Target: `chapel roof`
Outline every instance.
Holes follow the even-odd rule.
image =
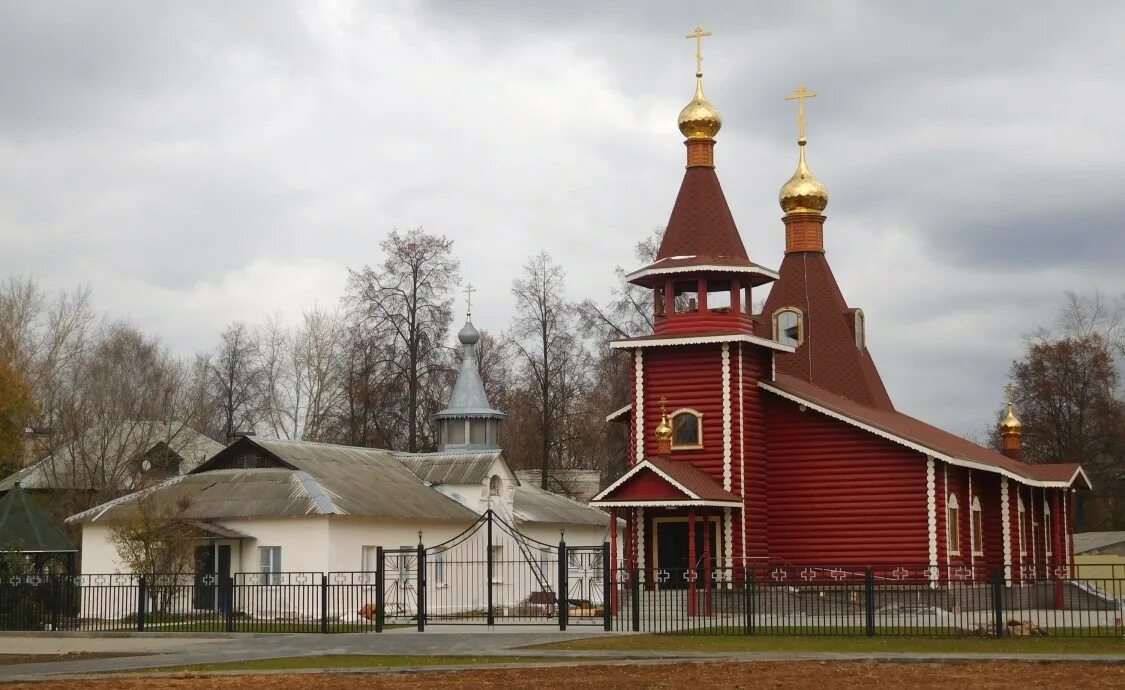
[[[463,349],[459,373],[447,406],[433,417],[440,419],[467,418],[483,418],[502,419],[507,415],[492,408],[489,402],[480,373],[476,347],[480,339],[480,335],[471,321],[471,316],[467,316],[466,322],[458,334],[458,339]]]

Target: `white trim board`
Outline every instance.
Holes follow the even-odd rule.
[[[743,342],[761,346],[774,350],[791,353],[795,352],[795,348],[769,339],[747,334],[719,334],[717,335],[695,336],[671,336],[664,338],[653,338],[641,340],[628,340],[614,341],[609,344],[612,349],[632,349],[681,345],[704,344]]]

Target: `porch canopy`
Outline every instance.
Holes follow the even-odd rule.
[[[591,506],[608,508],[631,507],[721,507],[741,508],[743,504],[740,497],[724,489],[711,477],[691,463],[673,461],[666,458],[645,458],[590,501]]]

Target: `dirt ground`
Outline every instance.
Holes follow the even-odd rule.
[[[484,670],[424,674],[362,675],[298,674],[227,676],[54,681],[0,685],[4,688],[125,689],[170,689],[237,688],[301,690],[340,690],[358,688],[416,688],[424,685],[430,690],[449,690],[467,688],[658,688],[750,687],[759,688],[864,688],[877,687],[942,688],[959,687],[988,688],[1035,687],[1125,688],[1125,666],[1068,663],[1054,664],[989,662],[946,665],[850,663],[834,662],[744,663],[719,662],[654,665]]]

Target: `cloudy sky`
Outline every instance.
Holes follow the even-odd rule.
[[[867,313],[871,347],[898,408],[961,433],[978,431],[997,407],[1007,369],[1025,333],[1056,318],[1064,289],[1124,293],[1125,139],[1119,134],[1125,89],[1124,4],[1084,3],[942,3],[931,9],[904,9],[898,2],[596,2],[59,2],[0,2],[0,275],[31,274],[49,289],[89,284],[100,310],[135,321],[184,354],[212,347],[225,323],[338,303],[348,268],[380,261],[379,242],[390,229],[420,226],[455,239],[466,279],[479,288],[475,322],[494,331],[507,327],[513,303],[509,285],[527,256],[544,249],[566,268],[571,297],[599,297],[609,289],[615,264],[632,268],[632,244],[666,221],[682,175],[684,151],[674,120],[693,90],[693,43],[683,38],[697,23],[715,32],[705,45],[707,94],[725,116],[716,156],[720,178],[753,260],[778,266],[784,241],[775,194],[796,164],[794,106],[783,97],[801,82],[820,93],[809,105],[810,164],[832,193],[825,244],[846,298]]]

